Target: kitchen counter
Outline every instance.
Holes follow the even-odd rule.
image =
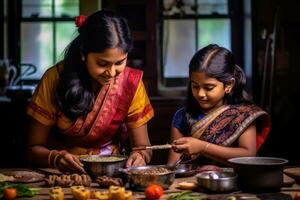
[[[228,193],[216,194],[210,193],[206,193],[200,189],[198,189],[194,192],[196,192],[200,195],[202,194],[207,195],[208,198],[212,200],[217,199],[223,199],[225,200],[233,196],[237,198],[235,199],[262,199],[257,197],[258,196],[262,196],[262,194],[256,194],[244,193],[241,191],[236,191]],[[45,200],[49,200],[49,187],[46,187],[43,181],[39,182],[33,183],[27,183],[30,187],[39,189],[38,195],[32,198],[20,198],[23,199],[30,199]],[[164,195],[159,199],[167,199],[168,195],[173,192],[184,191],[179,189],[178,188],[178,184],[183,181],[196,182],[196,178],[197,177],[194,176],[190,177],[180,178],[176,178],[172,185],[171,185],[169,189],[164,191]],[[300,192],[300,187],[299,183],[295,183],[287,187],[282,187],[281,192],[275,193],[271,194],[277,196],[287,194],[292,196],[292,198],[293,198],[296,192]],[[134,193],[133,199],[145,199],[145,196],[143,192],[135,191],[133,191]],[[63,188],[66,200],[70,200],[73,199],[69,188]],[[99,188],[98,184],[96,183],[92,183],[91,187],[89,189],[93,191],[104,191],[108,189],[105,189]],[[125,188],[128,190],[131,188]],[[292,179],[287,179],[289,181]],[[286,175],[285,178],[286,179]]]

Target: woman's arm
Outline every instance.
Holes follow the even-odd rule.
[[[180,157],[182,155],[181,153],[177,153],[172,149],[170,149],[168,159],[167,164],[170,165],[174,164]],[[173,127],[171,129],[171,143],[172,145],[173,141],[183,137],[182,133],[177,129],[177,128]]]
[[[205,141],[190,137],[185,137],[177,139],[174,143],[174,148],[176,152],[183,153],[191,155],[201,154],[201,155],[221,162],[226,163],[228,159],[235,157],[250,156],[256,156],[256,128],[255,124],[250,125],[238,139],[238,147],[226,147],[210,143]]]
[[[58,169],[63,172],[76,172],[85,173],[83,166],[79,160],[76,156],[71,154],[64,150],[63,151],[51,150],[51,151],[45,147],[47,143],[48,137],[52,126],[47,126],[31,118],[31,120],[29,128],[29,132],[27,146],[27,156],[29,161],[44,167],[54,167]]]
[[[45,147],[49,133],[52,127],[44,125],[37,121],[33,119],[31,119],[29,127],[28,139],[27,144],[27,156],[29,161],[31,162],[45,167],[49,167],[48,159],[48,155],[50,151]]]
[[[128,130],[129,134],[130,142],[132,147],[143,146],[148,146],[150,145],[150,141],[148,136],[147,125],[148,124],[145,124],[137,128],[131,129]],[[126,165],[129,166],[139,166],[144,165],[150,162],[152,155],[152,151],[150,150],[144,150],[142,151],[132,151],[130,155]]]

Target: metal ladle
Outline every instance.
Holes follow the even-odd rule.
[[[193,159],[191,157],[184,154],[182,154],[179,159],[175,162],[173,166],[176,168],[181,164],[185,164],[191,161]]]

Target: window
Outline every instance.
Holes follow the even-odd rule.
[[[21,49],[20,55],[21,63],[31,63],[37,67],[37,72],[29,76],[23,78],[23,80],[30,79],[40,79],[45,70],[61,59],[65,48],[68,44],[76,35],[76,27],[74,23],[74,17],[79,15],[79,0],[22,0],[21,31],[20,45]],[[25,68],[20,70],[26,70]]]
[[[211,43],[214,43],[227,48],[231,49],[231,18],[229,14],[229,4],[227,0],[163,0],[162,6],[163,10],[162,17],[162,36],[163,40],[162,61],[161,81],[163,86],[168,87],[173,87],[186,86],[188,78],[188,66],[191,58],[197,50]]]

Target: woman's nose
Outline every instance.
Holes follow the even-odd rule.
[[[107,71],[110,76],[112,77],[116,76],[116,69],[114,65],[112,65]]]

